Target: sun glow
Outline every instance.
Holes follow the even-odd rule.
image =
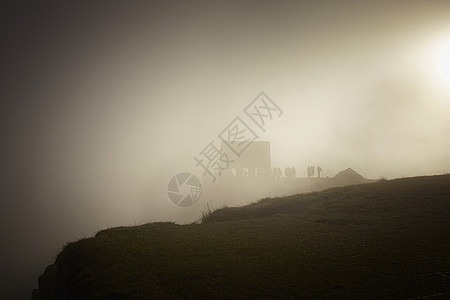
[[[445,37],[441,39],[434,45],[433,50],[433,58],[434,56],[433,67],[434,71],[439,79],[440,83],[444,85],[450,89],[450,35],[446,35]]]
[[[417,58],[418,66],[422,72],[421,76],[423,81],[423,87],[426,88],[429,95],[429,99],[435,99],[429,103],[435,104],[439,103],[447,107],[450,106],[450,37],[449,28],[446,27],[444,32],[442,31],[436,31],[433,35],[425,37],[419,41],[417,49],[412,49],[411,53],[422,53]]]
[[[438,55],[437,62],[437,66],[439,70],[440,74],[448,83],[450,86],[450,38],[443,46],[443,47]]]

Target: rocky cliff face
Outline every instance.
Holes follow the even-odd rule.
[[[38,280],[39,288],[33,291],[32,296],[32,300],[47,299],[56,299],[55,290],[56,292],[56,286],[58,274],[58,268],[56,264],[51,264],[45,269],[44,274],[40,276]]]
[[[54,264],[47,266],[43,274],[38,279],[38,289],[33,290],[31,299],[34,300],[69,299],[82,299],[75,296],[75,294],[70,292],[70,285],[68,277],[69,273],[68,270],[73,269],[77,271],[74,266],[68,266],[67,263],[70,263],[70,258],[75,258],[70,251],[73,247],[66,247],[58,256]],[[65,260],[66,265],[63,264]]]

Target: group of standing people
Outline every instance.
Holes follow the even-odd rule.
[[[285,177],[291,178],[296,177],[296,171],[295,167],[286,167],[284,171]]]
[[[320,174],[322,170],[323,169],[319,166],[315,167],[316,166],[308,166],[307,168],[307,172],[308,178],[313,178],[314,176],[315,170],[317,170],[318,178],[320,178]]]
[[[279,168],[273,168],[271,174],[275,179],[288,178],[295,178],[296,176],[296,170],[294,166],[292,167],[285,167],[284,172],[284,177],[282,170]],[[319,166],[308,166],[307,168],[307,172],[308,178],[313,178],[315,173],[316,170],[318,178],[320,178],[320,173],[322,172],[322,168]]]
[[[295,167],[285,167],[284,172],[284,178],[283,175],[283,171],[279,168],[273,168],[272,171],[272,176],[276,179],[287,178],[291,178],[296,177],[296,171]]]
[[[272,171],[272,175],[277,181],[277,179],[281,179],[283,174],[280,168],[273,168]]]

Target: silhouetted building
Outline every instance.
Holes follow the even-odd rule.
[[[271,164],[270,141],[253,141],[238,157],[228,146],[225,142],[222,142],[221,148],[222,152],[227,154],[230,161],[229,171],[233,177],[247,176],[250,177],[263,177],[270,176],[271,172]]]

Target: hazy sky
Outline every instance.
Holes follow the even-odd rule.
[[[176,173],[195,170],[194,157],[232,121],[262,90],[279,105],[285,114],[272,122],[260,139],[271,141],[273,166],[295,165],[301,177],[307,165],[320,164],[326,177],[350,166],[367,178],[415,176],[450,172],[450,1],[329,1],[111,1],[64,4],[45,1],[14,1],[2,7],[1,30],[2,41],[1,140],[3,198],[2,209],[8,237],[11,224],[16,224],[15,245],[25,252],[40,237],[56,250],[64,241],[77,239],[107,227],[162,220],[191,221],[192,210],[199,211],[201,205],[186,211],[171,205],[165,194],[168,181]],[[49,252],[43,250],[42,260],[49,259]],[[30,227],[34,238],[28,237]]]

